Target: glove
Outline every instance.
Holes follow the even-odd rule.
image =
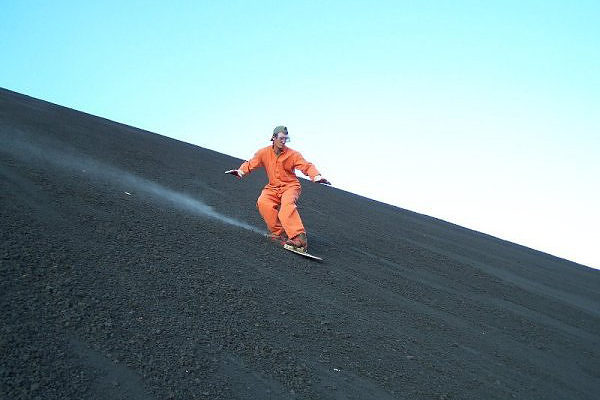
[[[314,177],[314,182],[326,185],[331,185],[331,183],[320,175],[318,175]]]
[[[241,170],[237,169],[238,170],[231,170],[225,171],[225,174],[230,174],[236,176],[238,179],[242,177],[244,174]]]

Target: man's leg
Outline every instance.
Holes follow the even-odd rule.
[[[281,197],[281,204],[279,212],[279,219],[283,227],[289,238],[293,238],[302,233],[306,233],[304,227],[297,209],[296,203],[301,191],[300,187],[292,186],[294,187],[286,188]]]
[[[284,231],[278,216],[280,201],[281,201],[276,191],[273,189],[264,188],[257,201],[257,207],[261,216],[262,216],[270,233],[276,235],[281,235]]]

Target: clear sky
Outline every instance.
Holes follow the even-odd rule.
[[[273,126],[284,124],[290,129],[291,147],[301,151],[336,187],[442,219],[600,269],[600,42],[600,2],[596,0],[484,1],[353,1],[349,0],[289,1],[236,0],[210,1],[0,1],[0,86],[5,88],[165,135],[244,159],[268,143]]]

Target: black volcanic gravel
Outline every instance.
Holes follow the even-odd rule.
[[[299,206],[308,232],[312,252],[325,258],[321,264],[287,252],[266,241],[255,201],[266,179],[262,172],[238,181],[222,172],[238,166],[241,160],[117,123],[0,89],[0,290],[1,332],[0,399],[581,399],[598,399],[600,388],[600,272],[432,218],[331,188],[304,182]]]

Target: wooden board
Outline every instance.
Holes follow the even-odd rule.
[[[292,246],[285,244],[283,246],[285,249],[305,257],[316,260],[320,261],[324,260],[322,258],[311,254],[307,252],[300,251],[296,249]]]

